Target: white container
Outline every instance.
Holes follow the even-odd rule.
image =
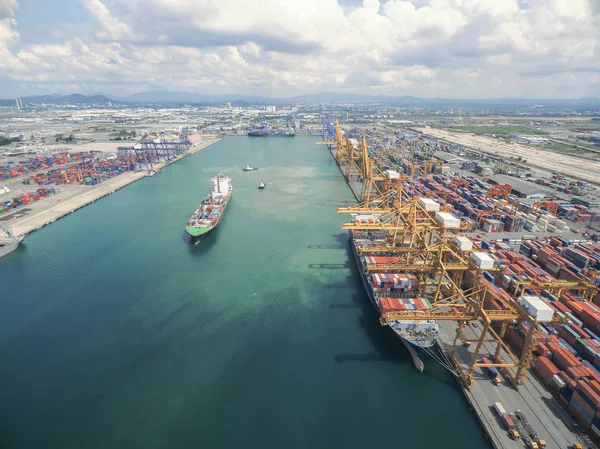
[[[530,315],[534,317],[540,322],[544,322],[551,321],[554,314],[554,310],[549,306],[538,296],[528,296],[524,295],[519,299],[519,303]]]
[[[557,230],[556,226],[550,224],[548,225],[546,230],[549,232],[556,232]]]
[[[447,228],[460,228],[460,220],[451,213],[443,212],[435,212],[435,220],[442,225]]]
[[[538,231],[543,232],[545,232],[547,228],[548,224],[546,223],[537,223],[534,227],[538,229]]]
[[[566,222],[562,220],[556,220],[555,225],[558,227],[556,228],[562,229],[566,224]]]
[[[547,215],[543,217],[548,221],[549,224],[555,224],[556,220],[557,220],[556,217],[555,217],[551,215]]]
[[[439,211],[440,207],[440,204],[433,200],[428,198],[419,198],[418,203],[427,211]]]
[[[453,241],[458,248],[462,251],[467,251],[472,250],[473,246],[472,242],[468,237],[464,236],[457,236],[455,237],[454,237]]]
[[[534,222],[537,220],[537,216],[533,214],[528,214],[527,217],[528,220]]]
[[[471,254],[471,258],[474,262],[476,266],[483,270],[488,270],[493,269],[494,265],[494,260],[487,253],[483,252],[475,252]]]
[[[385,172],[387,175],[389,179],[396,179],[400,178],[400,174],[397,172],[393,170],[386,170]]]
[[[502,417],[505,413],[506,415],[506,411],[503,406],[500,402],[495,402],[494,404],[494,408],[499,417]]]
[[[559,389],[559,390],[566,386],[566,384],[562,378],[558,375],[554,375],[552,378],[551,383]]]

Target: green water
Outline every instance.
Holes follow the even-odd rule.
[[[335,207],[352,203],[353,198],[325,146],[314,145],[315,138],[229,138],[162,170],[159,176],[143,179],[27,237],[25,246],[0,262],[0,448],[55,449],[136,448],[328,448],[402,447],[489,448],[455,381],[441,368],[428,360],[426,374],[416,372],[406,351],[389,329],[382,328],[363,291],[340,224],[346,217],[335,214]],[[217,231],[195,247],[183,242],[183,227],[219,170],[231,177],[235,192]],[[248,164],[261,168],[248,174],[240,169]],[[261,177],[269,184],[264,191],[257,188]]]

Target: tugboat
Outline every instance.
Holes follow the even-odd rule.
[[[264,181],[261,180],[259,184],[258,189],[264,189],[266,185],[264,182]]]
[[[249,171],[258,170],[258,168],[249,166],[248,164],[245,168],[242,169],[245,171]]]

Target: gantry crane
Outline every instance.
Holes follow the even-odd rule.
[[[576,281],[558,280],[554,279],[550,281],[543,281],[536,279],[531,279],[517,282],[514,295],[518,297],[524,293],[525,289],[531,289],[537,291],[541,291],[545,290],[554,295],[561,297],[564,291],[573,291],[578,292],[581,296],[581,301],[591,301],[594,295],[598,292],[598,288],[595,283],[598,276],[596,270],[587,269],[582,272],[582,281]]]
[[[361,197],[363,201],[368,201],[372,195],[380,195],[390,186],[392,182],[398,182],[408,178],[402,177],[395,179],[390,179],[387,173],[378,166],[369,154],[366,138],[365,135],[356,147],[352,142],[342,131],[336,118],[335,127],[335,141],[329,140],[331,135],[331,129],[327,127],[327,131],[323,130],[324,140],[316,143],[326,145],[331,148],[331,144],[336,146],[336,152],[335,156],[339,167],[343,170],[347,181],[351,181],[355,175],[362,183],[362,188]]]
[[[491,198],[496,195],[498,195],[503,196],[507,201],[512,191],[512,186],[509,184],[499,184],[492,186],[492,188],[488,191],[486,196],[487,198]]]
[[[354,146],[346,134],[340,128],[338,119],[336,119],[335,126],[335,141],[330,141],[316,142],[319,144],[336,145],[336,160],[340,168],[345,167],[344,173],[347,180],[350,181],[352,175],[360,176],[363,170],[360,163],[361,155],[360,151],[356,148]]]
[[[417,294],[430,300],[432,306],[431,310],[413,311],[390,311],[382,313],[380,319],[382,326],[395,321],[458,321],[450,358],[458,376],[468,389],[473,383],[475,368],[494,366],[501,368],[507,378],[515,388],[526,382],[527,372],[535,345],[535,336],[539,328],[536,319],[520,306],[515,297],[500,295],[487,281],[483,280],[482,272],[471,260],[467,251],[461,251],[449,239],[466,228],[466,224],[454,229],[448,229],[435,219],[434,212],[423,208],[417,198],[411,198],[403,189],[401,184],[397,184],[389,190],[354,207],[338,208],[336,212],[356,214],[353,223],[343,224],[342,228],[348,230],[380,231],[388,236],[380,246],[359,248],[357,252],[362,256],[387,254],[396,256],[393,261],[379,264],[370,264],[365,267],[365,273],[392,272],[413,274],[420,281]],[[527,322],[531,324],[521,353],[518,357],[502,339],[512,322]],[[461,360],[458,354],[459,346],[476,342],[474,351],[469,360]],[[473,287],[463,291],[462,282],[467,269],[477,273]],[[493,349],[492,363],[484,363],[479,360],[481,351],[491,344]],[[476,331],[466,323],[479,321],[481,332],[477,338],[471,338],[465,333]],[[490,298],[500,305],[501,309],[491,307]],[[492,323],[501,323],[499,333],[492,327]]]
[[[532,205],[532,209],[531,213],[534,214],[541,208],[543,208],[547,210],[550,214],[555,215],[557,214],[558,210],[558,205],[556,202],[550,201],[544,201],[540,202],[537,202]]]

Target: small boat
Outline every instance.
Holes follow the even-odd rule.
[[[245,171],[251,171],[258,170],[258,168],[256,167],[252,167],[248,165],[244,168],[242,169]]]
[[[261,180],[258,187],[260,189],[264,189],[266,185],[262,180]]]

